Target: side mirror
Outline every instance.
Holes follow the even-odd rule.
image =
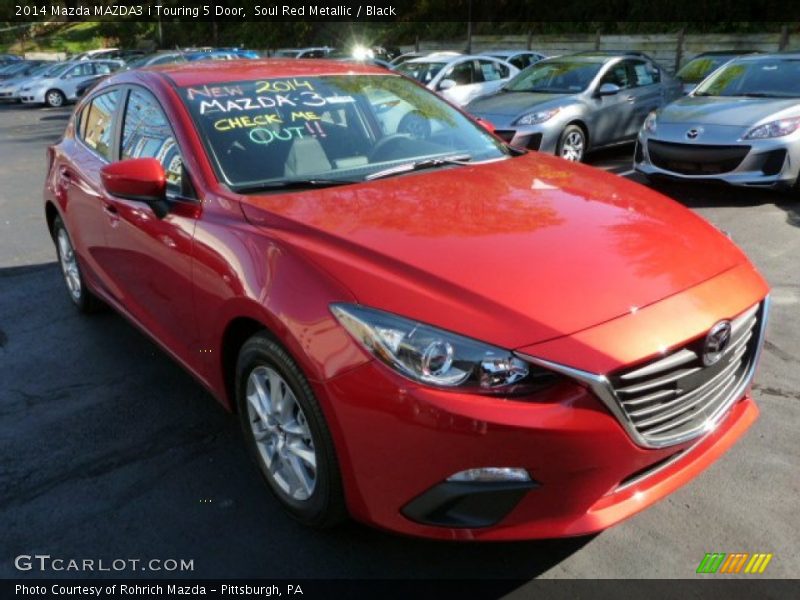
[[[609,96],[618,94],[622,90],[618,85],[611,83],[603,83],[599,88],[597,92],[597,96]]]
[[[105,165],[101,170],[101,180],[106,191],[116,197],[148,204],[160,219],[167,214],[166,191],[166,174],[160,162],[154,158],[136,158]]]
[[[454,80],[450,79],[445,79],[440,82],[438,89],[444,91],[451,89],[457,86],[457,84]]]

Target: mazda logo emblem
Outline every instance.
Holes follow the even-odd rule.
[[[731,324],[729,320],[721,321],[714,325],[707,335],[704,343],[703,350],[702,361],[705,366],[710,366],[716,363],[721,359],[724,352],[728,346],[731,338]]]
[[[686,138],[691,140],[695,139],[702,133],[703,129],[701,128],[693,128],[688,130],[686,134]]]

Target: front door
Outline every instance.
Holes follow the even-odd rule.
[[[186,199],[184,193],[187,187],[180,151],[166,115],[155,97],[145,89],[134,86],[127,92],[120,130],[119,160],[152,157],[160,161],[167,175],[167,194],[169,209],[165,215],[159,215],[146,203],[104,195],[109,215],[104,254],[104,269],[121,295],[120,303],[148,330],[187,363],[196,364],[198,357],[193,355],[196,330],[194,318],[192,284],[192,247],[198,204]]]

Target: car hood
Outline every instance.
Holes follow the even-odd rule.
[[[678,100],[668,105],[661,111],[658,120],[665,123],[683,123],[693,125],[703,124],[744,127],[750,126],[788,109],[797,109],[793,112],[800,115],[798,107],[798,99],[786,99],[731,97],[694,97],[690,96]],[[785,115],[779,115],[775,118],[781,118]]]
[[[564,104],[566,99],[571,99],[572,95],[501,91],[493,95],[478,99],[470,103],[466,108],[468,112],[492,121],[510,122],[535,108],[547,108],[551,106],[560,106]]]
[[[237,196],[247,219],[289,244],[347,286],[360,303],[405,316],[507,348],[515,348],[568,334],[626,314],[692,287],[747,260],[741,252],[715,228],[680,205],[638,184],[591,168],[536,153],[497,162],[427,171],[360,184],[286,194]]]
[[[59,78],[40,78],[30,79],[22,83],[22,87],[35,87],[40,86],[51,85],[55,83]]]

